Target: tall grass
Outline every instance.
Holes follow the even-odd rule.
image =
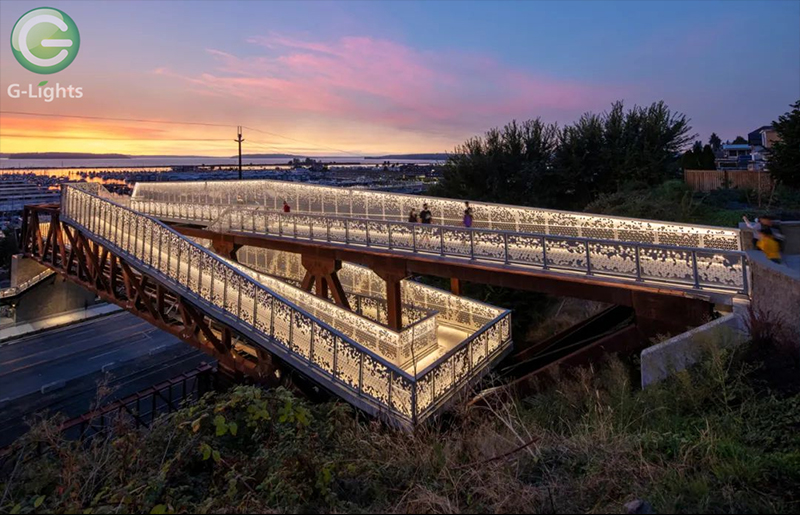
[[[660,512],[796,512],[800,501],[800,402],[796,395],[776,395],[752,381],[757,365],[747,359],[749,349],[721,350],[712,346],[706,359],[695,368],[645,392],[636,389],[627,366],[617,360],[562,375],[551,387],[536,395],[469,409],[463,403],[441,418],[413,432],[388,429],[340,404],[310,404],[281,389],[266,391],[246,386],[204,398],[200,403],[160,420],[153,428],[138,431],[120,426],[117,438],[84,445],[63,441],[47,420],[18,443],[2,474],[0,512],[97,512],[415,512],[438,513],[473,512],[622,512],[627,502],[644,499]],[[52,452],[28,461],[22,454],[36,441]]]

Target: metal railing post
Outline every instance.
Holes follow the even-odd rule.
[[[587,239],[585,242],[585,244],[586,264],[587,268],[587,275],[592,275],[590,251],[589,242]]]
[[[475,260],[474,245],[474,231],[470,230],[469,232],[470,238],[470,254],[471,260]]]
[[[693,270],[694,286],[695,290],[700,288],[698,268],[696,251],[692,250],[692,264]]]
[[[509,263],[509,254],[508,237],[508,233],[503,233],[504,239],[503,237],[504,243],[504,262],[507,266]]]
[[[642,281],[641,265],[640,260],[640,247],[637,243],[637,245],[635,245],[635,258],[636,276],[636,280],[638,281]]]
[[[548,263],[547,252],[547,248],[546,244],[547,244],[546,236],[542,236],[541,239],[542,243],[543,261],[543,269],[546,269],[545,270],[549,268]]]

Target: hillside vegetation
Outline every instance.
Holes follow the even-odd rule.
[[[42,422],[16,446],[4,465],[0,511],[25,513],[218,512],[260,513],[267,512],[621,512],[629,501],[642,500],[659,512],[793,512],[800,506],[800,398],[795,390],[773,390],[767,378],[800,372],[785,352],[762,342],[729,354],[710,346],[706,362],[658,387],[641,392],[631,381],[631,368],[617,360],[564,377],[538,395],[470,409],[461,401],[452,412],[410,434],[364,419],[342,403],[310,404],[284,389],[267,391],[245,385],[203,399],[200,403],[163,418],[152,429],[134,430],[120,422],[118,438],[85,445],[61,440],[52,420]],[[29,454],[35,443],[48,452],[38,459]]]

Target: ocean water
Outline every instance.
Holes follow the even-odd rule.
[[[223,158],[207,157],[140,157],[113,159],[17,159],[0,158],[0,170],[27,169],[44,169],[63,168],[67,169],[84,168],[90,168],[97,171],[109,168],[153,168],[157,171],[165,171],[157,168],[173,166],[212,165],[238,165],[238,158]],[[382,164],[385,160],[377,159],[368,159],[344,156],[346,157],[316,157],[317,160],[328,163],[357,163],[363,166],[373,166]],[[289,158],[273,158],[249,159],[243,158],[243,165],[277,166],[288,164]],[[429,164],[435,161],[407,159],[409,160],[392,160],[392,163],[406,163]]]

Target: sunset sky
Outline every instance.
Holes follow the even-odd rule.
[[[409,2],[210,2],[26,2],[2,1],[0,11],[0,152],[118,152],[132,154],[192,154],[228,156],[235,152],[235,125],[245,125],[245,152],[318,155],[445,152],[466,139],[510,120],[537,117],[564,124],[589,111],[601,112],[618,98],[630,105],[665,100],[671,108],[686,113],[702,140],[714,131],[727,140],[773,121],[800,97],[800,2],[796,1],[647,1]],[[82,36],[78,57],[65,71],[45,76],[29,72],[15,60],[9,44],[12,28],[22,14],[41,5],[63,10],[76,22]],[[83,99],[44,100],[8,97],[9,84],[35,85],[41,81],[83,87]],[[26,116],[9,112],[204,123],[211,125],[187,125],[75,118]]]

